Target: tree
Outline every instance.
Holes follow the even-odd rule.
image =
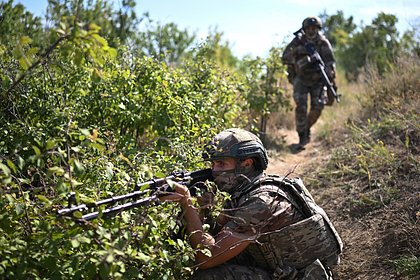
[[[25,36],[30,36],[32,39],[33,45],[38,46],[43,43],[43,34],[41,18],[35,16],[31,13],[25,10],[25,8],[22,4],[18,4],[14,5],[12,0],[8,0],[10,1],[0,3],[0,42],[6,46],[11,47],[15,46],[20,37]]]
[[[404,32],[401,38],[400,43],[402,50],[404,54],[413,55],[417,57],[420,57],[420,17],[419,17],[414,21],[412,22],[411,27],[410,29]]]
[[[399,34],[396,27],[397,17],[391,14],[379,13],[377,17],[373,20],[371,25],[364,26],[361,31],[354,34],[349,43],[340,55],[342,66],[346,72],[346,76],[351,80],[356,79],[361,70],[369,66],[377,68],[379,74],[382,74],[391,68],[395,58],[400,52]]]
[[[90,0],[86,1],[74,0],[48,0],[46,19],[54,26],[57,27],[63,23],[68,26],[72,26],[77,22],[81,23],[85,27],[93,23],[100,27],[100,35],[107,39],[110,46],[115,47],[119,45],[128,43],[130,40],[135,38],[137,27],[141,20],[137,16],[134,9],[136,4],[134,0],[121,0],[119,4],[119,8],[115,9],[115,1],[103,0]]]
[[[162,24],[158,22],[156,24],[145,14],[147,20],[145,28],[145,31],[139,32],[137,36],[135,47],[140,54],[145,56],[152,57],[165,62],[169,65],[177,65],[185,55],[187,51],[192,45],[196,37],[195,33],[191,33],[186,29],[182,30],[174,23]]]
[[[346,19],[343,12],[340,10],[334,15],[328,16],[325,11],[320,16],[323,23],[323,27],[322,29],[324,33],[334,47],[342,48],[347,45],[351,36],[356,29],[357,25],[353,23],[353,17],[351,16]]]
[[[208,35],[205,41],[199,48],[195,49],[195,54],[193,51],[192,57],[196,56],[201,55],[223,67],[226,67],[232,69],[238,69],[239,65],[238,66],[239,60],[233,55],[229,41],[223,41],[223,32],[219,32],[216,28],[212,30],[210,28]]]

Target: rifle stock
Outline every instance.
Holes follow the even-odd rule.
[[[181,171],[173,172],[172,175],[162,178],[154,179],[136,185],[133,192],[118,196],[108,198],[89,204],[72,205],[76,200],[74,192],[70,193],[68,201],[68,208],[58,210],[58,216],[72,216],[79,211],[83,214],[78,220],[79,222],[91,220],[99,217],[99,215],[105,217],[112,216],[123,211],[126,211],[138,207],[147,205],[157,200],[160,195],[165,192],[171,192],[173,191],[166,182],[167,180],[171,180],[187,186],[193,195],[195,195],[195,191],[194,186],[198,183],[213,179],[211,169],[203,169],[191,172]],[[108,206],[113,205],[101,211],[89,211],[94,210],[103,205]],[[142,197],[147,194],[150,196]],[[123,204],[115,205],[119,203]]]

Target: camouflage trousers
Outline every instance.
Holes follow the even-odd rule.
[[[318,260],[299,272],[289,270],[286,271],[281,269],[276,270],[273,274],[262,269],[249,267],[240,265],[228,264],[218,266],[214,268],[203,270],[199,270],[193,275],[193,280],[333,280],[331,272],[322,265]]]
[[[323,82],[316,83],[310,86],[304,84],[298,76],[294,81],[293,87],[294,87],[293,97],[296,104],[295,113],[295,117],[296,129],[298,133],[305,133],[319,118],[324,107],[324,104],[320,100],[320,95],[322,91],[323,87]],[[308,114],[308,92],[310,96],[310,109]]]

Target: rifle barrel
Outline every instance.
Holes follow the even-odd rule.
[[[157,199],[157,196],[158,195],[154,194],[149,197],[143,198],[138,200],[134,202],[128,202],[124,204],[115,206],[110,208],[108,208],[102,211],[102,215],[105,217],[111,216],[121,212],[124,211],[141,206],[148,204],[153,201]],[[98,217],[100,212],[96,211],[94,212],[83,215],[80,221],[86,221],[94,219]]]
[[[81,212],[94,210],[92,208],[98,207],[104,205],[114,204],[126,200],[130,200],[138,199],[135,201],[131,201],[120,205],[116,205],[105,209],[102,212],[96,211],[84,214],[80,220],[89,220],[97,218],[100,212],[104,216],[108,216],[113,215],[119,212],[127,210],[150,203],[152,201],[156,200],[160,191],[172,192],[169,186],[166,182],[169,179],[185,185],[189,187],[193,194],[192,186],[197,183],[212,179],[212,169],[203,169],[191,172],[174,172],[169,176],[165,178],[155,179],[142,183],[136,185],[134,191],[130,193],[113,197],[111,197],[89,204],[84,204],[73,206],[71,206],[71,202],[69,199],[69,206],[70,207],[58,210],[58,216],[72,215],[76,210]],[[148,193],[152,193],[148,197],[139,199],[138,198]],[[75,201],[75,195],[74,194],[70,197]]]

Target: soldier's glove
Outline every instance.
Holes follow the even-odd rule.
[[[336,76],[336,74],[334,70],[333,67],[329,66],[328,65],[325,69],[327,75],[330,81],[334,84],[336,83],[332,80],[334,80]]]

